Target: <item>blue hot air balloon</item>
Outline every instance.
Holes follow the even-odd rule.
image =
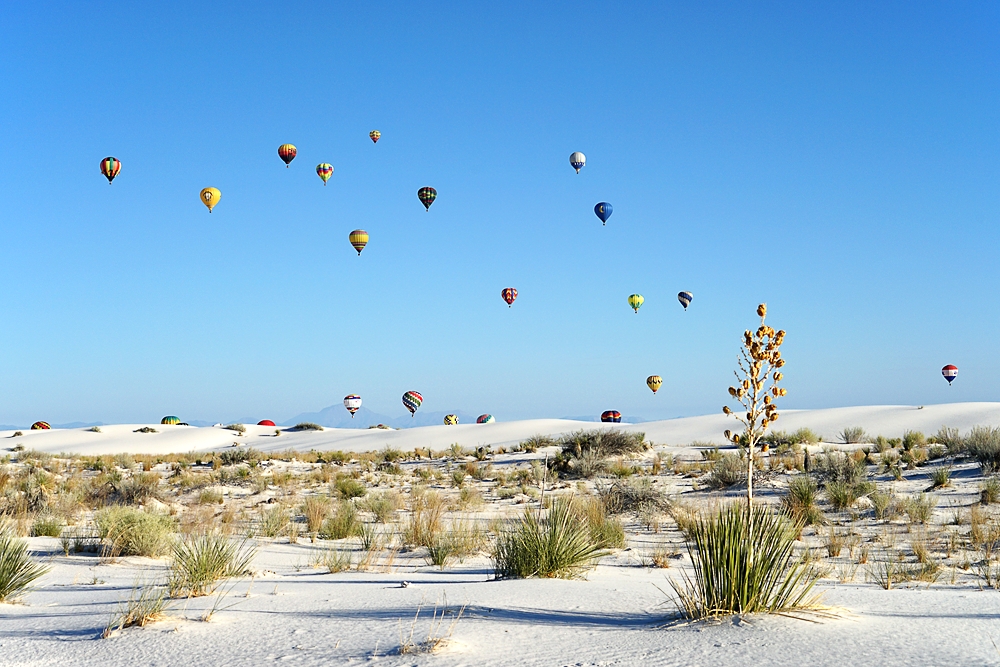
[[[685,311],[692,301],[693,299],[693,293],[686,291],[682,291],[677,295],[678,300],[684,308]]]
[[[606,223],[607,219],[611,216],[613,209],[612,204],[605,202],[596,203],[594,210],[596,215],[602,220],[602,225]]]

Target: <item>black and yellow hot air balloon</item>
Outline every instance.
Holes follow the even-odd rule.
[[[30,430],[47,430],[51,429],[50,424],[44,421],[37,421],[31,425]]]
[[[277,151],[279,156],[285,163],[287,169],[290,165],[290,162],[297,156],[297,148],[291,144],[282,144]]]
[[[459,422],[459,418],[454,414],[449,414],[444,417],[444,425],[457,425]]]
[[[369,241],[369,235],[365,230],[357,229],[349,233],[349,240],[351,244],[356,250],[359,256]]]
[[[217,188],[211,187],[203,189],[200,193],[200,198],[203,204],[208,208],[210,213],[221,198],[221,193]]]
[[[161,425],[178,425],[182,422],[180,420],[177,416],[169,415],[161,418]]]
[[[420,201],[425,207],[428,212],[430,207],[437,197],[437,191],[432,187],[426,186],[419,189],[417,194]]]
[[[651,389],[654,394],[659,390],[663,383],[663,381],[661,377],[657,375],[652,375],[647,378],[646,382],[647,386]]]

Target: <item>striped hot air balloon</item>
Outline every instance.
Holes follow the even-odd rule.
[[[677,296],[678,300],[684,308],[685,311],[692,301],[693,299],[693,293],[686,291],[680,291]]]
[[[316,170],[317,175],[322,179],[325,186],[332,175],[334,171],[334,167],[328,163],[322,163],[317,165]]]
[[[648,377],[646,382],[648,387],[651,389],[654,394],[659,390],[663,383],[663,381],[661,377],[657,375],[652,375]]]
[[[369,235],[365,230],[357,229],[349,233],[349,240],[351,244],[356,250],[359,256],[369,241]]]
[[[181,420],[176,416],[166,416],[161,419],[161,425],[177,425],[181,423]]]
[[[585,166],[586,162],[586,156],[581,152],[575,152],[570,155],[569,160],[571,166],[575,169],[577,174],[579,174],[581,169]]]
[[[435,200],[437,196],[437,191],[432,187],[426,186],[419,189],[417,194],[419,199],[427,211],[429,211],[429,207]]]
[[[501,291],[501,295],[503,299],[508,305],[510,307],[517,297],[518,293],[515,288],[505,288]]]
[[[353,419],[355,414],[360,408],[362,404],[362,398],[358,395],[351,394],[345,397],[343,402],[345,407],[350,413]]]
[[[200,194],[200,198],[203,204],[208,208],[210,213],[221,198],[221,193],[217,188],[209,187],[202,190]]]
[[[31,425],[30,430],[47,430],[52,429],[48,422],[42,421],[37,421]]]
[[[402,395],[402,401],[407,410],[411,411],[411,417],[414,415],[416,410],[421,406],[423,398],[421,394],[415,391],[408,391]]]
[[[607,423],[621,423],[621,413],[616,410],[606,410],[601,415],[601,421]]]
[[[476,423],[479,424],[483,424],[494,423],[495,419],[493,415],[489,414],[482,414],[477,418]]]
[[[943,367],[941,372],[942,372],[943,377],[949,382],[949,387],[958,374],[958,370],[957,366],[949,364]]]
[[[380,131],[376,130],[372,130],[369,134],[369,136],[373,142],[373,143],[377,144],[377,142],[380,138],[381,134]]]
[[[637,294],[633,294],[628,297],[628,302],[629,306],[633,308],[636,314],[644,302],[644,296]]]
[[[260,421],[256,424],[259,426],[267,426],[272,427],[276,426],[275,422],[269,419],[265,419]]]
[[[121,164],[118,159],[109,156],[102,160],[100,166],[101,173],[106,177],[110,185],[121,169]]]
[[[601,202],[596,204],[594,210],[598,218],[602,220],[602,225],[605,225],[607,220],[609,219],[613,211],[613,208],[611,204],[607,202]]]
[[[297,156],[297,148],[291,144],[282,144],[277,151],[279,156],[285,163],[287,169],[290,165],[290,162]]]
[[[444,417],[443,423],[446,425],[457,425],[459,422],[459,418],[454,414],[449,414]]]

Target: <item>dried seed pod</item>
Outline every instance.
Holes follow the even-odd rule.
[[[758,316],[762,317],[762,318],[766,317],[767,307],[766,308],[766,303],[763,303],[758,306],[757,311]]]

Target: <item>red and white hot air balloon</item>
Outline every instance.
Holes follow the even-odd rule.
[[[949,387],[958,374],[958,370],[957,366],[949,364],[943,367],[941,372],[942,372],[943,377],[949,382]]]

